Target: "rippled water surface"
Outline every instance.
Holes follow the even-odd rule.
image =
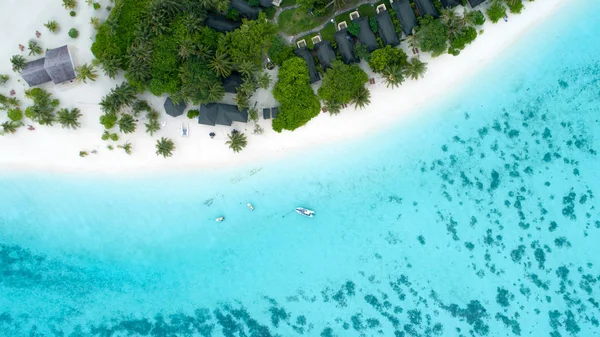
[[[582,9],[583,1],[574,1],[541,26],[534,29],[477,76],[412,119],[371,136],[316,150],[309,158],[290,158],[229,170],[109,177],[76,175],[1,173],[0,183],[0,336],[513,336],[600,336],[600,215],[598,210],[600,129],[600,10],[597,5]],[[291,211],[298,205],[317,210],[315,219],[302,218]],[[216,225],[214,217],[226,215],[227,221]],[[250,200],[257,208],[252,213],[244,205]]]

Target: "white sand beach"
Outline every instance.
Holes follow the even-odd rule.
[[[62,172],[86,171],[105,172],[135,172],[164,169],[221,167],[259,161],[266,158],[288,155],[295,149],[314,147],[375,131],[403,118],[418,117],[419,107],[447,93],[447,89],[467,79],[498,57],[526,31],[543,21],[567,0],[539,0],[524,3],[526,7],[521,15],[509,15],[509,22],[487,23],[483,26],[484,33],[456,57],[447,54],[434,59],[422,54],[421,60],[429,62],[426,77],[417,81],[407,80],[400,88],[388,89],[379,77],[375,76],[376,84],[367,86],[371,92],[371,103],[365,110],[356,110],[350,106],[334,117],[324,112],[297,131],[278,134],[271,129],[271,121],[260,119],[260,124],[266,131],[261,135],[252,134],[254,123],[234,123],[233,127],[199,125],[184,115],[176,118],[166,115],[162,105],[165,99],[144,95],[156,111],[161,112],[161,121],[167,124],[154,136],[145,133],[142,118],[135,133],[121,136],[119,142],[102,141],[101,136],[104,130],[98,121],[101,111],[98,102],[115,85],[122,82],[123,78],[109,79],[99,70],[100,77],[94,82],[61,85],[45,84],[41,86],[61,101],[60,107],[80,109],[84,116],[81,120],[82,128],[75,130],[64,129],[56,123],[51,127],[38,125],[26,120],[25,124],[35,125],[35,131],[29,131],[24,126],[15,133],[0,137],[0,170],[54,170]],[[29,60],[37,58],[19,50],[19,44],[26,45],[38,30],[42,35],[38,40],[43,49],[68,45],[76,65],[92,62],[93,56],[90,50],[94,31],[89,23],[92,16],[105,20],[109,12],[105,9],[95,10],[81,0],[78,5],[76,17],[70,17],[59,1],[37,0],[4,0],[0,17],[0,34],[3,47],[0,51],[0,74],[8,74],[12,78],[0,90],[6,96],[13,88],[25,109],[31,102],[23,97],[28,85],[11,68],[9,60],[12,55],[21,54]],[[234,153],[224,144],[232,128],[245,132],[248,137],[248,145],[241,153]],[[174,139],[176,149],[172,157],[166,159],[155,155],[155,143],[161,136]],[[268,91],[260,89],[250,101],[256,101],[261,116],[263,107],[275,106],[276,102]],[[50,20],[57,20],[61,28],[57,34],[50,33],[42,24]],[[132,156],[115,146],[129,140],[133,148]],[[181,138],[180,129],[182,122],[189,125],[189,138]],[[71,39],[66,33],[73,27],[80,31],[78,39]],[[81,150],[98,152],[83,158],[78,155]],[[6,113],[2,112],[0,122],[7,120]],[[213,140],[208,135],[211,131],[217,133]],[[112,152],[106,146],[110,144],[116,147]],[[109,4],[109,0],[99,1],[104,6]],[[412,55],[404,45],[408,55]]]

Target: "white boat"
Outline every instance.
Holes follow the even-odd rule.
[[[215,219],[217,220],[214,221],[218,222],[221,222],[225,220],[226,219],[222,216]]]
[[[247,207],[251,210],[254,210],[254,207],[251,203],[247,203]]]
[[[189,124],[185,123],[182,123],[181,126],[181,137],[189,137]]]
[[[315,212],[311,210],[301,207],[299,207],[294,210],[299,214],[308,217],[313,217],[315,214]]]

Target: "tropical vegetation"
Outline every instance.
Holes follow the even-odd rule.
[[[39,45],[37,41],[33,40],[29,40],[28,45],[29,52],[29,56],[36,55],[38,55],[42,53],[42,49]]]
[[[493,0],[491,6],[487,9],[486,13],[491,21],[494,23],[496,23],[506,15],[506,10],[507,8],[502,0]]]
[[[83,82],[83,83],[87,83],[87,80],[94,81],[97,79],[98,75],[93,64],[89,64],[85,63],[81,65],[76,67],[75,66],[76,75],[76,79]]]
[[[332,63],[332,67],[326,70],[325,75],[322,80],[322,85],[318,90],[318,94],[325,103],[329,112],[334,114],[340,111],[337,107],[343,104],[349,103],[358,95],[359,91],[368,81],[368,75],[356,64],[348,65],[336,60]]]
[[[175,146],[172,140],[164,137],[160,137],[162,138],[157,141],[155,148],[156,146],[156,153],[158,156],[162,156],[165,158],[170,157],[172,156],[172,152],[175,150]]]
[[[59,25],[57,21],[49,21],[43,25],[50,31],[50,32],[55,33],[59,30]]]
[[[407,56],[402,49],[392,47],[388,45],[388,46],[376,50],[372,53],[369,61],[369,65],[373,71],[377,73],[381,73],[385,68],[394,65],[396,65],[402,68],[407,65]]]
[[[235,152],[239,152],[244,148],[245,148],[247,144],[247,140],[246,136],[242,133],[238,131],[234,132],[232,132],[228,134],[228,140],[226,141],[226,145]]]
[[[33,105],[26,108],[25,113],[26,117],[42,125],[52,125],[56,118],[54,112],[59,103],[59,99],[53,99],[50,93],[40,88],[34,88],[25,92],[25,97],[33,100]]]
[[[63,128],[78,129],[81,125],[79,119],[82,115],[78,108],[74,108],[70,109],[63,108],[57,111],[56,118],[57,122],[60,123]]]
[[[404,69],[404,75],[409,78],[416,80],[423,77],[427,70],[427,63],[424,62],[418,59],[413,57],[406,65]]]
[[[25,59],[22,55],[13,55],[10,60],[10,63],[11,61],[13,71],[18,72],[19,72],[25,68],[27,64],[27,63]]]

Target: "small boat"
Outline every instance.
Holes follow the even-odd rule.
[[[299,214],[308,217],[313,217],[315,214],[315,212],[311,210],[305,208],[299,207],[294,210]]]
[[[215,219],[217,220],[214,221],[218,222],[221,222],[225,220],[226,219],[222,216]]]
[[[251,203],[247,203],[247,207],[251,210],[254,210],[254,207]]]

